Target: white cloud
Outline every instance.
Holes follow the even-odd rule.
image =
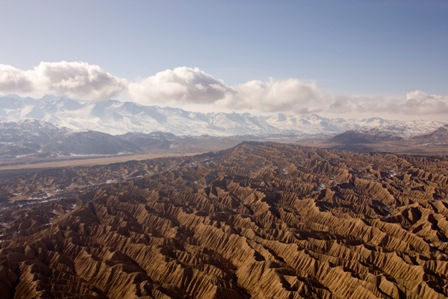
[[[288,111],[294,113],[309,113],[320,112],[326,104],[326,97],[324,93],[318,89],[317,85],[313,82],[308,84],[296,79],[277,80],[271,79],[265,82],[261,81],[250,81],[244,84],[235,87],[236,95],[233,100],[233,104],[239,107],[266,112],[275,112]]]
[[[61,62],[41,62],[34,70],[34,75],[39,85],[36,87],[49,91],[54,94],[83,99],[90,99],[94,100],[110,98],[116,96],[126,89],[127,82],[104,71],[101,67],[83,62],[69,62],[63,61]]]
[[[419,90],[414,91],[406,93],[406,99],[403,112],[407,113],[422,114],[443,114],[448,115],[448,96],[429,94]]]
[[[205,106],[206,111],[211,106],[224,110],[233,110],[257,112],[270,112],[287,111],[297,113],[310,113],[322,111],[326,103],[326,95],[313,83],[305,83],[296,79],[276,80],[272,78],[266,81],[253,80],[237,86],[228,86],[221,80],[217,79],[198,68],[180,67],[170,70],[166,70],[142,80],[129,84],[129,93],[135,101],[145,104],[176,104],[191,107]]]
[[[325,109],[326,112],[341,114],[368,114],[374,112],[381,112],[381,113],[390,111],[389,106],[393,104],[393,100],[382,97],[357,96],[344,94],[332,94],[330,104]]]
[[[419,90],[408,92],[405,96],[401,97],[367,96],[337,95],[333,96],[333,100],[331,104],[324,112],[355,115],[362,116],[379,116],[388,118],[413,119],[422,119],[446,121],[448,113],[448,96],[431,94]]]
[[[11,66],[3,65],[0,66],[0,94],[7,94],[13,93],[21,95],[28,95],[38,97],[48,94],[64,96],[76,98],[84,100],[98,100],[113,97],[126,90],[127,86],[127,81],[114,76],[104,71],[101,67],[83,62],[70,62],[63,61],[59,62],[41,62],[38,66],[31,70],[21,70]]]
[[[33,87],[31,86],[33,85],[27,73],[21,70],[11,66],[7,65],[0,64],[0,93],[2,94],[19,93],[24,94],[32,91]]]
[[[41,62],[35,69],[23,70],[7,65],[0,65],[0,95],[15,94],[37,98],[47,94],[71,97],[83,100],[100,100],[125,94],[129,95],[131,100],[144,104],[161,104],[181,107],[198,111],[231,111],[261,113],[285,112],[298,114],[317,113],[328,115],[340,115],[346,117],[362,117],[379,116],[393,118],[420,119],[422,118],[444,120],[448,114],[448,96],[431,94],[423,91],[412,91],[401,97],[361,96],[330,93],[323,90],[314,82],[308,83],[294,78],[284,79],[269,79],[265,81],[254,80],[234,86],[228,86],[221,80],[214,77],[198,68],[180,67],[159,72],[146,78],[129,83],[125,80],[104,71],[101,67],[83,62]]]
[[[233,92],[231,88],[227,86],[221,81],[206,73],[198,68],[183,67],[179,67],[172,70],[165,70],[147,78],[137,82],[131,83],[129,87],[129,93],[134,99],[141,103],[164,103],[168,102],[177,103],[209,104],[225,98],[225,97]]]

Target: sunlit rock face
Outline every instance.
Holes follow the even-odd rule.
[[[264,143],[244,143],[230,150],[191,157],[130,162],[105,166],[62,169],[4,175],[0,179],[0,295],[13,298],[351,298],[445,298],[448,294],[448,159],[388,154],[367,154]]]

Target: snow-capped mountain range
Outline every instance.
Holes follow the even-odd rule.
[[[191,112],[176,108],[140,105],[132,102],[122,102],[115,100],[107,100],[96,102],[83,102],[76,100],[62,97],[46,96],[41,99],[23,98],[15,95],[0,97],[0,121],[7,122],[32,119],[48,122],[56,126],[79,131],[93,130],[113,135],[124,134],[130,132],[148,133],[157,131],[190,136],[208,135],[214,136],[255,135],[273,135],[277,134],[300,135],[336,134],[351,130],[358,130],[371,133],[396,136],[406,138],[432,132],[447,123],[432,121],[414,121],[410,122],[372,118],[360,120],[337,118],[326,118],[314,114],[299,116],[281,113],[268,116],[258,116],[247,113],[224,113],[220,112],[210,113]]]

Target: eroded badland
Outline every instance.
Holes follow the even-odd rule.
[[[6,298],[337,298],[445,298],[448,294],[448,158],[353,152],[316,149],[292,145],[268,143],[244,143],[229,150],[190,157],[164,158],[91,167],[75,167],[8,173],[0,177],[0,294]]]

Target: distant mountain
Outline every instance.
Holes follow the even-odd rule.
[[[42,154],[41,150],[43,146],[52,140],[68,134],[70,130],[64,128],[60,128],[52,124],[45,122],[34,120],[23,120],[25,121],[10,122],[0,121],[0,158],[13,158],[35,154]]]
[[[106,100],[98,102],[87,102],[83,103],[72,99],[53,97],[48,96],[39,100],[12,96],[0,98],[0,118],[5,120],[12,121],[27,119],[35,119],[76,130],[94,130],[115,135],[131,132],[144,133],[150,133],[156,131],[167,132],[179,135],[203,135],[222,136],[243,135],[282,134],[282,130],[271,126],[263,119],[250,114],[228,113],[205,113],[191,112],[176,108],[139,105],[135,103],[112,100]]]
[[[147,134],[143,133],[134,133],[130,132],[122,135],[116,135],[120,139],[131,143],[142,148],[146,148],[157,149],[161,150],[164,149],[169,149],[172,145],[178,138],[174,134],[161,132],[155,132]]]
[[[121,138],[104,133],[92,131],[75,131],[65,128],[60,128],[50,123],[36,120],[26,120],[22,121],[10,122],[0,121],[0,159],[11,159],[25,157],[38,157],[43,158],[63,156],[110,155],[114,155],[122,153],[135,153],[141,151],[139,147],[133,143]]]
[[[418,141],[422,143],[434,145],[447,145],[448,147],[448,125],[445,125],[432,132],[428,134],[425,134],[413,137],[413,140]]]
[[[325,137],[321,139],[317,146],[328,148],[362,152],[389,152],[402,153],[446,155],[448,152],[448,125],[444,125],[428,133],[411,136],[409,138],[409,131],[404,130],[403,127],[380,127],[369,129],[364,127],[356,130],[350,130],[336,135],[332,137]],[[420,131],[425,131],[422,127],[413,131],[415,135]]]
[[[193,137],[189,136],[177,136],[171,133],[162,132],[142,133],[136,133],[132,132],[121,135],[113,135],[96,131],[76,131],[65,128],[60,128],[50,123],[37,120],[28,119],[14,122],[0,121],[0,163],[4,164],[28,162],[32,161],[62,159],[77,157],[119,155],[124,154],[147,153],[169,153],[176,154],[195,153],[225,149],[236,145],[245,140],[257,139],[251,136],[215,137],[206,135]]]
[[[46,96],[41,99],[23,98],[16,96],[0,97],[0,119],[7,121],[15,121],[27,119],[34,119],[48,122],[56,126],[63,127],[78,131],[94,130],[113,135],[122,135],[130,132],[148,134],[156,131],[170,133],[180,136],[197,136],[204,135],[217,136],[254,135],[258,136],[275,135],[292,135],[301,136],[323,134],[338,134],[350,130],[376,130],[391,135],[407,138],[431,132],[445,123],[430,121],[422,121],[410,122],[386,120],[379,118],[372,118],[361,120],[350,120],[339,118],[332,119],[319,116],[314,114],[301,116],[290,115],[282,113],[265,116],[257,116],[247,113],[209,113],[191,112],[176,108],[140,105],[135,103],[112,100],[107,100],[96,102],[81,102],[77,100],[60,97]]]
[[[279,113],[275,115],[263,119],[272,126],[286,132],[293,134],[301,133],[310,135],[336,133],[339,133],[359,127],[357,122],[340,118],[334,119],[330,119],[319,116],[315,114],[311,114],[302,116],[296,116]]]
[[[366,144],[380,142],[396,140],[402,139],[401,137],[392,135],[380,134],[375,134],[375,132],[350,130],[343,133],[337,135],[330,139],[333,143],[334,142],[345,144]]]
[[[417,121],[406,125],[398,126],[381,126],[374,128],[369,128],[363,127],[356,130],[349,130],[335,136],[328,140],[334,142],[348,144],[373,143],[404,140],[414,141],[418,141],[430,144],[448,144],[448,125],[444,125],[432,130],[428,133],[430,129],[423,124],[419,126]],[[413,135],[409,134],[412,129]]]
[[[69,155],[112,155],[128,153],[135,153],[141,151],[141,148],[130,142],[105,133],[93,131],[84,131],[82,132],[72,132],[68,134],[64,134],[53,139],[42,147],[43,152],[66,156]]]

